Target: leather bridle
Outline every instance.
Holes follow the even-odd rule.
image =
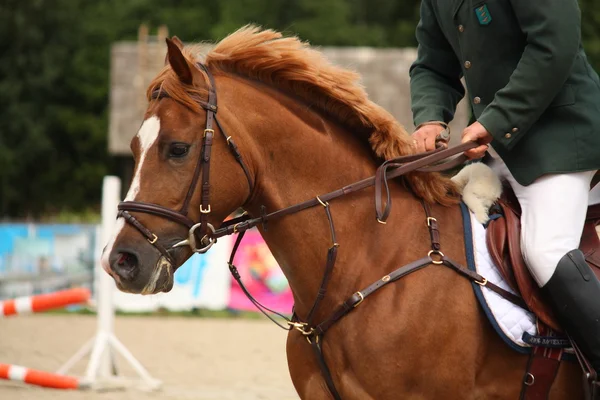
[[[254,186],[250,173],[231,137],[227,135],[217,119],[217,99],[214,78],[205,65],[197,64],[207,75],[210,83],[207,102],[197,101],[207,113],[201,153],[189,188],[181,208],[178,212],[156,204],[126,200],[118,205],[119,215],[135,228],[175,267],[174,261],[168,251],[160,242],[158,236],[132,216],[129,212],[138,212],[156,215],[188,227],[188,238],[170,247],[189,246],[195,253],[206,253],[219,237],[238,234],[228,262],[231,273],[251,302],[264,314],[281,327],[288,330],[296,329],[306,338],[314,353],[328,388],[335,400],[341,399],[322,352],[323,337],[328,329],[362,303],[371,294],[409,274],[429,265],[444,265],[477,284],[489,288],[520,307],[527,308],[521,298],[495,285],[476,272],[463,267],[443,254],[441,250],[438,223],[427,204],[423,202],[424,213],[431,240],[431,249],[426,256],[400,267],[368,286],[356,292],[349,297],[320,322],[315,321],[316,312],[326,294],[337,256],[338,246],[329,201],[375,185],[375,198],[376,218],[379,223],[385,224],[391,209],[391,197],[387,181],[414,171],[435,172],[451,169],[465,162],[467,157],[460,156],[448,161],[444,160],[478,146],[477,142],[470,142],[446,149],[441,147],[433,151],[400,157],[383,162],[378,168],[376,175],[294,205],[269,213],[261,206],[261,216],[253,218],[245,213],[224,223],[217,229],[207,221],[211,212],[209,178],[212,144],[214,136],[213,120],[219,128],[236,160],[242,168],[247,178],[251,197]],[[290,319],[262,305],[252,297],[243,284],[239,272],[232,262],[245,232],[261,223],[265,231],[268,221],[290,215],[315,206],[324,207],[330,230],[332,243],[328,250],[323,277],[313,305],[305,318],[300,318],[295,312]],[[202,172],[200,211],[200,221],[196,223],[188,217],[190,202],[200,178]],[[286,325],[281,325],[266,312],[277,314],[285,320]],[[152,95],[153,100],[169,96],[157,89]]]
[[[175,267],[174,261],[166,248],[159,242],[159,237],[133,216],[129,212],[139,212],[159,216],[185,226],[188,230],[188,238],[175,244],[171,247],[189,246],[195,253],[206,253],[217,240],[210,235],[215,233],[215,227],[207,221],[211,212],[210,195],[210,169],[211,153],[214,136],[213,120],[224,137],[231,152],[243,170],[248,182],[250,193],[252,193],[254,186],[250,173],[233,139],[227,135],[217,119],[216,115],[218,108],[214,77],[205,65],[198,63],[198,67],[206,73],[209,79],[208,98],[207,102],[198,101],[202,108],[206,110],[206,124],[203,132],[202,145],[200,156],[196,165],[191,182],[180,211],[175,211],[157,204],[135,201],[123,201],[118,206],[118,217],[122,217],[137,230]],[[196,223],[188,217],[189,206],[201,175],[201,182],[200,221]],[[157,89],[152,94],[152,99],[168,97],[167,93]]]

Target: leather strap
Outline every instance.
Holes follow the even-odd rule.
[[[333,381],[330,371],[324,358],[320,341],[322,341],[322,337],[316,336],[309,341],[316,358],[327,386],[331,394],[335,400],[342,400]]]
[[[389,216],[391,204],[388,184],[386,180],[403,175],[413,171],[431,172],[444,170],[463,163],[467,158],[463,155],[454,160],[441,165],[431,165],[457,154],[463,153],[467,150],[479,146],[474,142],[468,142],[454,147],[445,149],[441,147],[433,151],[422,153],[419,158],[415,160],[408,156],[400,157],[386,161],[378,168],[375,178],[376,211],[377,219],[381,222],[385,222]],[[382,193],[382,185],[385,186],[387,200],[385,209],[382,209],[382,203],[381,199]],[[412,160],[406,164],[406,160]],[[393,170],[388,173],[389,168]]]
[[[149,230],[127,211],[120,211],[117,215],[122,217],[145,237],[173,266],[174,262],[168,251],[158,242],[158,237],[153,233]]]
[[[189,229],[196,223],[186,216],[180,213],[161,206],[159,205],[148,203],[132,201],[126,201],[118,204],[118,211],[140,212],[159,216],[173,221],[185,226]]]
[[[248,299],[254,304],[256,308],[279,327],[285,330],[291,330],[293,326],[288,318],[280,313],[269,308],[263,305],[251,295],[244,284],[237,268],[234,264],[235,255],[244,236],[245,232],[241,232],[237,237],[232,250],[228,263],[230,272]],[[269,314],[276,315],[286,321],[287,325],[282,325]]]
[[[575,341],[567,333],[567,337],[569,338],[577,359],[584,373],[584,400],[596,400],[598,395],[600,392],[600,384],[598,381],[598,375],[596,371],[581,350]]]
[[[427,224],[430,234],[430,238],[432,249],[438,251],[441,249],[440,238],[437,219],[433,218],[430,208],[430,206],[426,203],[422,201],[423,206],[426,214],[426,220]]]
[[[201,191],[200,214],[200,224],[201,222],[200,232],[204,233],[207,230],[208,218],[211,212],[210,199],[210,159],[214,134],[212,128],[212,119],[209,125],[207,121],[207,128],[204,132],[204,141],[202,154],[202,176]],[[210,111],[206,114],[211,115]]]
[[[332,245],[328,250],[326,263],[322,281],[315,300],[306,318],[306,323],[308,327],[313,326],[313,318],[320,305],[323,298],[325,297],[327,289],[337,257],[337,252],[339,245],[336,240],[335,230],[332,217],[328,203],[323,203],[323,204],[328,221],[331,235]]]
[[[353,294],[345,301],[325,320],[315,327],[315,335],[322,335],[336,322],[360,305],[367,297],[379,289],[409,274],[432,264],[432,259],[429,257],[424,257],[399,268],[365,288]]]
[[[395,169],[386,174],[386,179],[392,179],[413,171],[420,171],[424,170],[422,167],[461,153],[467,150],[478,146],[477,142],[469,142],[448,149],[408,156],[402,157],[400,159],[414,159],[418,156],[423,157]],[[316,206],[320,205],[320,201],[315,198],[272,212],[257,218],[249,219],[241,223],[236,226],[236,233],[249,229],[273,219],[280,218]],[[318,196],[322,202],[327,202],[336,198],[356,192],[376,184],[376,175],[354,183],[337,190]],[[209,235],[215,239],[235,233],[232,226],[224,226]],[[381,196],[381,191],[376,191],[376,196]],[[457,161],[451,161],[453,165]],[[379,184],[381,188],[382,180]]]
[[[531,353],[523,380],[520,400],[547,400],[553,383],[557,375],[563,353],[563,348],[549,348],[536,346]],[[541,335],[546,336],[552,333],[550,329],[543,324],[538,322],[538,330]]]
[[[225,138],[231,152],[238,163],[241,167],[246,177],[247,181],[249,185],[249,199],[254,189],[254,183],[251,176],[250,172],[246,164],[244,163],[243,158],[236,144],[231,136],[227,136],[215,114],[215,121],[220,131]]]
[[[444,257],[444,265],[447,265],[460,274],[466,277],[477,284],[484,286],[495,292],[506,299],[510,301],[514,304],[528,311],[528,307],[522,299],[522,298],[501,288],[488,280],[474,271],[462,267],[457,263],[451,259]]]

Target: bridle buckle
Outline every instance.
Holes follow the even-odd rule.
[[[203,137],[206,137],[206,134],[209,133],[213,134],[214,136],[215,131],[212,129],[208,128],[204,130]]]
[[[209,214],[211,212],[211,208],[210,203],[206,209],[205,210],[201,204],[200,207],[200,212],[203,214]]]

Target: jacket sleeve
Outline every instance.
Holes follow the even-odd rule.
[[[430,0],[421,0],[420,20],[416,29],[416,36],[418,43],[417,58],[410,68],[411,107],[415,126],[428,121],[442,121],[447,123],[453,120],[457,105],[464,95],[465,90],[460,80],[462,76],[462,70],[459,62],[451,46],[444,35],[439,25]]]
[[[520,60],[507,85],[496,93],[495,97],[482,113],[478,120],[491,134],[495,140],[508,150],[512,149],[539,118],[562,88],[569,75],[580,46],[580,11],[576,0],[547,0],[543,2],[534,1],[510,0],[516,17],[527,40],[525,48]]]

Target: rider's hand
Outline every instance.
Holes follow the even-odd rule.
[[[428,151],[435,150],[436,146],[436,138],[441,132],[445,130],[445,127],[439,124],[433,123],[420,126],[412,135],[413,143],[415,147],[417,152],[423,152]]]
[[[479,142],[480,146],[466,151],[465,154],[469,159],[475,159],[482,158],[487,150],[489,146],[487,145],[494,139],[491,135],[481,123],[476,122],[465,128],[462,134],[462,143],[473,141]]]

